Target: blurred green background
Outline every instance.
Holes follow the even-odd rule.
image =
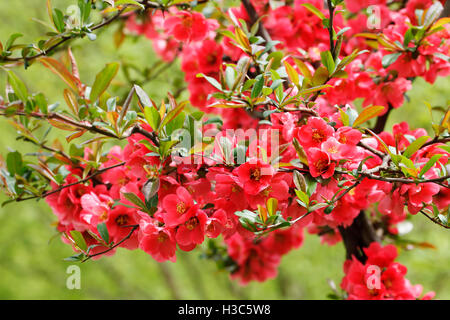
[[[66,288],[67,268],[71,263],[62,260],[72,254],[71,249],[57,238],[49,241],[56,231],[51,225],[56,219],[44,201],[9,204],[0,210],[0,299],[170,299],[174,298],[197,299],[322,299],[331,291],[326,279],[333,280],[338,286],[343,275],[342,266],[345,254],[341,243],[332,247],[321,245],[318,236],[307,235],[303,246],[283,258],[278,278],[264,283],[254,283],[242,288],[236,281],[230,281],[226,273],[218,272],[213,261],[199,259],[199,249],[189,254],[179,252],[177,264],[168,263],[158,264],[144,252],[119,249],[114,256],[81,264],[81,290],[70,290]],[[421,216],[411,218],[415,228],[405,238],[433,243],[437,249],[419,249],[401,252],[399,261],[408,267],[408,278],[414,284],[421,283],[426,291],[435,290],[439,299],[450,299],[450,260],[449,231],[435,225]],[[150,42],[143,38],[127,38],[119,50],[114,47],[112,39],[117,26],[113,26],[99,34],[97,41],[83,39],[73,42],[72,47],[79,64],[82,80],[86,83],[92,83],[96,73],[108,62],[117,61],[131,62],[139,66],[149,67],[157,60],[152,51]],[[24,33],[23,41],[32,42],[46,31],[43,26],[31,20],[32,17],[48,22],[45,0],[0,1],[0,39],[4,43],[10,34],[17,32]],[[449,98],[450,79],[439,79],[433,86],[418,78],[408,96],[411,101],[392,113],[387,127],[389,130],[394,122],[408,121],[412,127],[429,127],[429,114],[423,102],[427,101],[433,105],[445,105]],[[31,92],[43,91],[51,102],[62,101],[62,91],[64,87],[59,78],[36,63],[25,72],[22,67],[18,73],[25,82]],[[173,81],[181,81],[182,75],[175,65],[144,87],[153,99],[160,100],[165,94]],[[0,119],[1,132],[0,141],[0,152],[4,155],[9,149],[32,150],[29,146],[16,143],[13,129],[5,119]],[[52,0],[53,6],[64,11],[77,1],[63,0]],[[0,88],[4,88],[6,75],[0,70]],[[117,78],[116,85],[124,79],[122,72]],[[0,202],[6,200],[5,195],[0,195]]]

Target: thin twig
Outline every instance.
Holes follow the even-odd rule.
[[[443,227],[447,229],[450,229],[450,226],[447,226],[443,224],[431,217],[426,213],[424,211],[420,210],[420,212],[430,220],[436,224],[441,225],[439,226]]]
[[[139,225],[131,225],[122,227],[130,227],[132,228],[128,235],[112,246],[106,250],[103,251],[95,254],[89,255],[84,259],[81,261],[82,263],[96,256],[102,255],[109,252],[130,238],[135,231],[136,230],[139,228]]]
[[[56,189],[46,192],[41,195],[29,196],[31,197],[24,198],[20,198],[14,200],[18,202],[39,198],[44,198],[53,194],[59,192],[64,189],[78,184],[84,183],[90,180],[96,176],[103,173],[108,170],[121,166],[125,165],[126,162],[122,162],[105,168],[100,169],[96,171],[92,174],[83,179],[77,181],[66,185],[64,185]]]

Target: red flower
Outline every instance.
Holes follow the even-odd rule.
[[[264,163],[259,160],[251,160],[240,166],[233,171],[238,177],[240,186],[243,188],[246,194],[255,195],[257,194],[269,186],[273,176],[274,170],[272,166]]]
[[[210,238],[215,238],[219,236],[226,228],[227,222],[228,222],[228,218],[226,213],[224,209],[220,209],[216,211],[215,211],[212,217],[208,219],[205,232],[209,239]]]
[[[172,227],[182,224],[190,218],[194,216],[198,209],[198,205],[194,204],[193,199],[190,193],[183,187],[178,187],[175,194],[170,194],[164,197],[162,204],[163,209],[165,210],[165,214],[163,216],[164,222],[167,226]]]
[[[211,73],[218,72],[222,63],[222,59],[223,51],[222,47],[213,40],[207,40],[203,41],[201,47],[197,51],[197,57],[199,68],[196,72],[201,72],[207,74]]]
[[[190,218],[184,224],[179,226],[176,232],[175,238],[178,244],[184,246],[188,246],[194,244],[200,244],[203,242],[205,233],[205,226],[207,221],[207,217],[205,213],[199,210],[196,215]]]
[[[401,300],[408,299],[410,300],[419,299],[422,292],[422,286],[412,286],[408,280],[404,278],[407,272],[407,268],[399,263],[393,262],[397,255],[397,251],[396,247],[392,245],[382,246],[376,242],[372,242],[369,247],[364,249],[368,259],[364,265],[354,257],[352,260],[347,260],[344,265],[345,276],[341,283],[341,288],[348,292],[348,299],[355,300]],[[422,299],[430,299],[435,295],[431,292],[424,295]]]
[[[334,129],[325,122],[322,118],[313,117],[308,119],[308,123],[300,128],[297,133],[297,138],[304,148],[318,147],[325,141],[334,134]]]
[[[138,224],[136,216],[135,217],[136,212],[135,210],[122,206],[116,206],[108,215],[108,219],[106,222],[106,226],[111,240],[116,243],[125,238],[129,234],[131,230],[130,226]],[[133,233],[131,237],[121,244],[121,247],[124,247],[128,249],[135,249],[138,247],[138,243],[137,234]]]
[[[201,13],[195,12],[181,11],[176,14],[166,19],[164,23],[164,27],[167,33],[174,36],[176,40],[183,41],[199,41],[203,40],[206,36],[208,31],[208,25],[207,21]]]
[[[314,177],[322,176],[325,179],[329,178],[333,175],[336,164],[332,162],[328,153],[324,152],[317,148],[312,148],[308,150],[308,162],[311,175]]]
[[[176,243],[174,240],[173,232],[171,229],[160,227],[155,226],[152,222],[142,219],[140,223],[139,243],[139,247],[144,251],[152,256],[156,261],[161,262],[169,260],[175,262],[176,258],[175,254],[176,250]]]

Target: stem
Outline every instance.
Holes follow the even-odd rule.
[[[361,211],[358,216],[354,219],[353,223],[348,227],[338,227],[340,233],[342,237],[346,250],[346,259],[352,259],[353,256],[362,263],[366,263],[367,257],[362,249],[369,246],[373,242],[379,242],[381,241],[379,237],[376,233],[372,225],[368,219],[364,211]]]
[[[335,58],[335,47],[333,37],[334,37],[333,26],[334,12],[335,8],[334,8],[332,3],[331,0],[327,0],[327,4],[329,12],[330,17],[329,18],[329,28],[328,26],[330,45],[330,51],[332,55],[333,58]]]
[[[41,195],[29,196],[31,197],[15,199],[16,202],[26,201],[27,200],[39,198],[44,198],[52,194],[59,192],[64,189],[81,183],[84,183],[90,180],[96,176],[110,169],[115,168],[121,166],[125,164],[125,162],[123,162],[98,170],[92,174],[85,178],[81,180],[65,185],[62,186],[56,189],[46,192]]]
[[[372,130],[373,132],[377,134],[381,133],[384,129],[390,113],[392,111],[393,107],[389,102],[388,104],[388,108],[385,114],[377,118],[376,124]]]
[[[139,228],[139,225],[133,225],[131,226],[126,226],[128,227],[132,227],[131,231],[128,234],[128,235],[114,245],[109,248],[108,249],[98,253],[92,255],[88,255],[85,259],[82,260],[82,263],[92,258],[93,257],[105,254],[105,253],[109,252],[124,242],[130,238],[135,231],[136,230]]]
[[[430,220],[436,224],[438,224],[438,225],[447,229],[450,229],[450,227],[448,224],[447,226],[441,223],[435,219],[428,215],[428,214],[421,210],[420,212]]]
[[[242,0],[242,3],[249,17],[250,21],[250,26],[254,25],[257,21],[258,21],[259,17],[254,7],[251,3],[250,0]],[[264,39],[265,39],[266,43],[267,43],[271,42],[271,38],[267,30],[263,25],[261,21],[258,28],[257,35],[258,35]],[[273,52],[273,48],[269,51]]]

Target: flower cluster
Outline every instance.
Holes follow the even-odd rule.
[[[418,211],[440,212],[448,209],[450,202],[448,180],[440,180],[448,170],[449,152],[444,143],[429,137],[424,129],[411,130],[406,122],[394,125],[392,132],[373,132],[359,125],[374,117],[371,110],[384,106],[378,116],[403,104],[405,94],[411,87],[413,78],[422,77],[433,84],[437,76],[450,75],[450,63],[444,56],[449,53],[449,29],[445,25],[422,37],[417,33],[422,27],[414,14],[419,6],[432,7],[433,1],[411,1],[401,10],[393,11],[386,0],[344,1],[351,15],[336,14],[333,27],[338,31],[349,25],[336,56],[331,53],[329,33],[323,20],[330,22],[330,13],[320,0],[295,0],[292,5],[271,6],[268,1],[251,1],[272,41],[273,58],[262,67],[252,52],[243,50],[245,39],[240,46],[224,35],[233,34],[239,23],[232,26],[205,16],[194,10],[169,9],[166,13],[155,12],[141,21],[134,14],[128,17],[127,28],[152,40],[155,51],[167,62],[179,57],[192,104],[204,112],[220,115],[223,121],[218,125],[209,123],[198,131],[215,130],[213,142],[203,148],[206,139],[201,141],[200,162],[193,161],[199,154],[174,153],[168,156],[154,153],[160,147],[154,139],[140,133],[130,135],[125,148],[113,147],[99,169],[106,170],[87,183],[74,183],[83,177],[85,167],[69,166],[64,188],[49,195],[47,201],[59,219],[58,229],[67,235],[74,230],[81,232],[92,254],[101,253],[113,244],[129,249],[142,249],[158,262],[175,261],[177,250],[192,251],[208,239],[222,238],[236,267],[231,276],[244,284],[254,280],[263,281],[276,276],[281,257],[302,244],[305,228],[310,233],[319,235],[324,243],[333,245],[341,241],[340,230],[351,226],[357,216],[367,211],[388,235],[397,234],[396,225]],[[381,247],[377,242],[364,250],[368,260],[364,263],[354,258],[345,263],[345,276],[341,285],[351,299],[418,299],[422,290],[405,280],[406,268],[393,260],[398,256],[394,246]],[[231,87],[238,87],[233,68],[244,63],[248,66],[240,82],[252,90],[242,90],[236,95],[247,103],[234,108],[209,108],[218,104],[223,106],[233,98]],[[367,18],[362,9],[369,5],[377,5],[382,14],[378,34],[369,29]],[[308,100],[300,100],[301,81],[317,82],[321,72],[327,72],[326,79]],[[226,13],[230,21],[250,24],[252,19],[242,4]],[[371,266],[380,268],[380,286],[374,289],[367,286]],[[260,136],[241,135],[226,129],[259,129]],[[269,64],[274,63],[277,51],[288,57],[271,70]],[[325,68],[323,52],[329,52],[334,66]],[[363,98],[363,111],[358,115],[353,100]],[[338,72],[332,70],[349,56],[353,59]],[[159,132],[142,121],[141,128],[157,136]],[[285,90],[291,84],[274,78],[274,73],[297,83]],[[280,95],[285,100],[294,97],[291,104],[276,105]],[[225,83],[230,90],[214,95]],[[107,242],[101,231],[104,224],[109,235]],[[254,51],[258,51],[258,39],[253,34]],[[312,12],[305,3],[313,4],[319,12]],[[165,107],[157,112],[161,119],[166,113]],[[266,93],[264,99],[257,99],[264,87]],[[353,52],[369,48],[357,56]],[[89,158],[90,150],[85,149],[85,158]],[[276,80],[282,93],[277,92]]]
[[[405,277],[408,268],[395,261],[397,254],[397,250],[395,246],[391,245],[382,246],[378,243],[374,242],[367,248],[363,249],[367,257],[367,261],[363,264],[355,258],[346,261],[344,265],[345,276],[342,281],[341,287],[348,295],[348,299],[353,300],[412,300],[417,299],[428,300],[434,297],[434,292],[430,292],[421,297],[423,289],[421,285],[412,285]]]

